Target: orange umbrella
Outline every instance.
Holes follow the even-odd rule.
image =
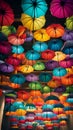
[[[66,74],[68,75],[64,76],[61,78],[62,84],[67,85],[72,85],[73,83],[73,74]]]
[[[57,80],[53,79],[51,80],[46,84],[51,88],[56,88],[61,85],[61,84],[60,80]]]
[[[64,54],[64,53],[60,51],[56,51],[55,54],[54,58],[52,60],[56,61],[60,61],[65,59],[66,58],[66,54]]]
[[[32,90],[30,93],[31,96],[42,96],[41,92],[38,90],[34,91],[36,90]]]
[[[46,30],[49,36],[53,38],[58,38],[62,36],[63,36],[64,32],[65,32],[64,27],[59,24],[52,24],[46,28]]]

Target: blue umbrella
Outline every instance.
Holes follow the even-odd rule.
[[[31,110],[35,110],[36,108],[37,107],[33,104],[27,104],[26,103],[25,108],[26,111]]]
[[[66,54],[70,55],[73,54],[73,47],[65,47],[62,51]]]
[[[40,72],[39,79],[39,80],[43,82],[47,82],[51,80],[52,79],[52,75],[46,72],[42,72],[41,74]]]
[[[52,118],[56,116],[56,114],[55,114],[51,111],[46,111],[48,112],[44,111],[46,112],[42,112],[42,117],[45,118]]]
[[[46,96],[45,101],[51,100],[55,100],[59,101],[59,98],[57,96],[51,95],[47,97]]]
[[[23,74],[17,73],[19,74],[14,74],[10,76],[10,81],[17,84],[23,84],[25,82],[25,78]]]
[[[59,67],[57,69],[56,67],[53,71],[53,75],[59,77],[61,77],[67,74],[67,70],[65,68]]]
[[[45,15],[46,12],[48,8],[47,5],[46,1],[44,0],[40,1],[42,0],[22,0],[21,6],[24,13],[34,18],[35,16],[36,18],[44,15]]]
[[[28,50],[30,51],[27,51],[25,55],[27,59],[32,60],[36,60],[40,58],[40,54],[37,52],[33,50]]]
[[[48,104],[44,104],[42,107],[43,110],[52,110],[53,109],[53,105]]]
[[[12,46],[12,53],[19,54],[23,53],[24,52],[24,48],[20,45],[16,45],[18,46]]]
[[[66,102],[71,103],[73,103],[73,94],[71,94],[67,97]]]
[[[42,42],[35,42],[35,43],[32,48],[33,48],[33,50],[38,52],[42,52],[48,49],[48,45],[46,43]]]
[[[55,51],[59,51],[62,47],[63,45],[63,41],[60,39],[53,39],[49,41],[48,44],[48,48]]]

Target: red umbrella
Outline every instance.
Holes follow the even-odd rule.
[[[24,39],[24,37],[20,37],[16,34],[11,34],[8,36],[8,40],[11,44],[16,45],[20,45],[24,43],[26,37],[26,35]]]
[[[11,45],[6,41],[2,41],[4,42],[0,42],[0,53],[4,54],[8,54],[11,53]]]
[[[49,50],[44,51],[41,53],[41,57],[46,60],[50,60],[55,56],[55,52],[51,50],[47,49]]]
[[[13,66],[17,66],[20,65],[21,62],[22,61],[17,58],[12,56],[9,56],[6,60],[7,63],[13,65]]]
[[[0,1],[0,24],[1,26],[6,25],[11,25],[14,21],[14,15],[12,10],[10,6],[8,6],[10,5],[3,1]]]

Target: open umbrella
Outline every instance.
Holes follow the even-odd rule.
[[[30,65],[22,65],[19,67],[19,71],[27,74],[28,73],[30,73],[34,71],[34,68]]]
[[[57,96],[51,95],[47,97],[46,96],[45,101],[50,100],[55,100],[59,101],[59,98]]]
[[[73,74],[67,74],[67,75],[61,78],[62,84],[67,85],[72,85],[73,83]]]
[[[18,37],[16,34],[10,34],[8,37],[8,41],[13,45],[20,45],[24,43],[26,36],[25,37],[25,38]]]
[[[25,82],[25,78],[23,74],[17,73],[18,74],[14,74],[10,76],[10,81],[17,84],[23,84]]]
[[[42,112],[42,117],[45,118],[51,118],[56,116],[56,114],[51,111],[47,110],[49,111],[46,111]]]
[[[32,60],[36,60],[40,58],[40,54],[37,52],[33,50],[28,50],[30,51],[27,51],[25,55],[27,59]]]
[[[43,51],[41,54],[41,58],[46,60],[50,60],[55,56],[55,52],[51,50],[48,49],[48,50]]]
[[[73,58],[67,58],[59,62],[59,65],[64,68],[68,68],[72,66],[73,64]]]
[[[4,63],[3,63],[1,64],[0,65],[0,71],[2,72],[9,73],[14,71],[14,67],[12,65]]]
[[[63,45],[63,41],[59,39],[51,39],[48,43],[48,48],[55,51],[59,51]]]
[[[35,39],[41,42],[48,41],[50,38],[51,37],[47,34],[46,29],[42,28],[43,29],[40,29],[33,33],[35,34],[33,35]]]
[[[27,100],[29,97],[29,93],[23,90],[21,90],[17,92],[17,95],[19,99]]]
[[[66,100],[66,102],[71,103],[73,103],[73,94],[69,94],[69,95]]]
[[[0,53],[5,54],[7,55],[11,53],[11,44],[10,46],[9,42],[5,41],[1,41],[3,42],[0,42]]]
[[[38,18],[33,18],[28,15],[24,14],[22,14],[21,17],[21,21],[24,27],[25,27],[32,31],[40,29],[43,27],[46,21],[45,17],[43,16],[42,16]]]
[[[64,18],[69,17],[73,15],[72,6],[73,8],[73,1],[71,0],[70,1],[68,0],[64,1],[66,0],[52,0],[50,7],[51,14],[56,17],[59,18]]]
[[[35,43],[32,48],[34,48],[32,49],[38,52],[42,52],[48,49],[48,45],[44,42],[35,42]]]
[[[46,28],[46,30],[47,32],[50,37],[54,38],[58,38],[62,36],[63,36],[63,35],[65,31],[63,26],[59,24],[52,24],[50,25]]]
[[[55,87],[54,92],[59,93],[64,93],[66,91],[66,87],[64,86],[60,86],[56,88]]]
[[[36,0],[38,1],[34,0],[33,1],[31,0],[22,0],[21,6],[24,13],[29,15],[34,18],[37,17],[39,17],[45,15],[46,12],[48,8],[47,9],[47,4],[45,0],[39,1],[41,0]]]
[[[68,17],[66,20],[66,23],[65,24],[67,29],[72,30],[73,30],[73,16],[70,16],[72,17]]]
[[[23,53],[24,52],[24,48],[20,45],[16,45],[18,46],[12,46],[12,53],[19,54]]]
[[[56,51],[55,54],[54,58],[52,60],[56,61],[60,61],[65,59],[66,58],[66,54],[64,54],[64,53],[60,51]]]
[[[40,90],[42,88],[42,84],[41,86],[40,82],[36,81],[34,82],[29,83],[29,88],[33,90]]]
[[[33,104],[26,104],[25,106],[25,110],[29,112],[34,112],[36,110],[36,106]]]
[[[40,80],[39,79],[38,75],[32,74],[30,74],[26,76],[26,80],[30,82],[36,81]]]
[[[7,61],[5,62],[14,66],[18,66],[21,62],[21,60],[15,57],[11,56],[10,56],[4,61]]]
[[[73,40],[73,31],[71,30],[66,29],[66,30],[63,36],[62,35],[62,39],[66,41],[69,40]]]
[[[45,66],[47,70],[53,70],[55,68],[59,67],[59,63],[58,62],[53,60],[49,60],[49,61],[45,63]]]
[[[67,70],[65,68],[59,67],[57,69],[56,67],[53,71],[53,75],[59,77],[65,76],[67,74]]]
[[[46,84],[51,88],[56,88],[61,85],[61,82],[58,80],[53,79]]]
[[[52,79],[52,75],[51,74],[46,72],[43,72],[39,74],[39,80],[43,82],[47,82],[51,80]]]
[[[31,31],[27,30],[26,31],[26,37],[25,42],[29,42],[32,41],[33,37],[33,35]]]
[[[66,54],[70,55],[73,54],[73,46],[68,46],[70,47],[64,47],[62,51]]]
[[[37,61],[39,62],[36,62],[33,66],[34,70],[41,71],[45,69],[45,66],[43,62]]]
[[[0,1],[0,26],[7,25],[11,25],[14,21],[14,15],[12,10],[10,6],[8,6],[10,5],[3,1]]]

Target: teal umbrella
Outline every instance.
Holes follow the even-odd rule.
[[[46,96],[45,101],[51,100],[55,100],[59,101],[59,98],[57,96],[51,95],[47,97]]]
[[[36,60],[40,58],[40,54],[37,52],[33,50],[28,50],[30,51],[27,51],[25,55],[28,60]]]
[[[21,6],[24,13],[34,18],[35,16],[37,18],[41,16],[45,15],[45,14],[47,10],[48,9],[47,4],[45,0],[22,0]]]
[[[56,67],[53,71],[53,75],[59,77],[61,77],[67,74],[67,70],[65,68],[59,67],[57,69]]]
[[[53,109],[53,105],[48,104],[44,104],[42,107],[43,110],[52,110]]]
[[[16,45],[18,46],[12,46],[12,53],[19,54],[23,53],[24,52],[24,48],[20,45]]]
[[[39,79],[40,81],[44,82],[48,82],[52,79],[52,75],[50,73],[46,72],[42,72],[41,74],[40,72]]]

